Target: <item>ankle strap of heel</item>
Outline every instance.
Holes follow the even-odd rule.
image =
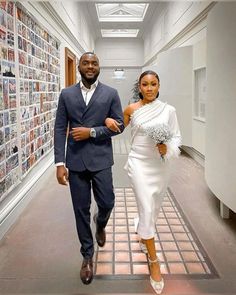
[[[158,258],[154,259],[156,260],[151,260],[148,256],[148,259],[149,263],[157,263],[158,262]]]

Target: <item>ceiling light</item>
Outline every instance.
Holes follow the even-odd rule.
[[[112,79],[118,80],[118,81],[126,79],[125,78],[124,73],[124,69],[120,68],[116,68],[113,73],[113,75]]]

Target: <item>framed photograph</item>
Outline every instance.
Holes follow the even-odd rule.
[[[3,79],[3,101],[4,109],[8,109],[9,108],[9,104],[8,91],[8,79]]]
[[[28,74],[28,78],[31,79],[33,79],[33,69],[31,68],[29,68]]]
[[[14,184],[11,173],[10,173],[6,176],[5,180],[5,184],[6,192],[9,188],[10,190],[10,187],[14,185]],[[6,195],[0,200],[2,200],[8,195]]]
[[[17,139],[17,125],[15,124],[16,125],[12,125],[10,128],[10,136],[11,140]]]
[[[2,128],[4,124],[4,116],[2,111],[0,114],[0,128]]]
[[[13,33],[9,31],[8,30],[7,37],[7,44],[12,47],[14,47],[14,33]]]
[[[19,152],[18,151],[17,139],[13,139],[12,141],[11,139],[11,151],[12,155],[13,155]]]
[[[28,65],[29,67],[33,67],[33,57],[30,55],[28,55]]]
[[[24,73],[24,75],[23,75],[25,79],[28,79],[28,67],[24,67],[23,69]]]
[[[8,2],[7,3],[7,9],[8,15],[9,13],[12,17],[13,16],[14,6],[14,2],[10,1]]]
[[[18,20],[22,21],[23,16],[21,15],[23,14],[22,10],[18,7],[16,9],[16,15]]]
[[[0,9],[2,9],[6,11],[7,9],[7,5],[6,7],[7,3],[6,1],[2,1],[1,3],[0,1]]]
[[[18,154],[19,153],[15,154],[11,157],[11,163],[12,169],[14,169],[19,166],[19,163]]]
[[[9,48],[8,49],[8,61],[10,61],[14,62],[15,60],[15,54],[13,49]]]
[[[0,162],[6,161],[5,160],[5,148],[2,146],[0,149]]]
[[[0,110],[1,112],[4,108],[4,105],[3,96],[4,95],[0,94]]]
[[[8,58],[8,48],[3,45],[0,44],[0,51],[1,59],[3,60],[7,60]]]
[[[24,161],[22,164],[22,174],[24,175],[27,171],[27,161]],[[23,155],[22,156],[22,160],[24,158],[25,160],[26,158],[25,153],[23,158]]]
[[[5,163],[0,163],[0,182],[4,177],[5,179],[6,174],[6,170]]]
[[[17,107],[16,102],[16,95],[13,95],[9,96],[9,108],[11,109],[15,109]]]
[[[8,15],[7,20],[7,26],[8,30],[12,31],[13,33],[14,31],[14,23],[13,19],[14,21],[13,17],[12,17]]]
[[[17,29],[18,35],[22,35],[22,26],[21,22],[17,21]]]
[[[16,110],[10,110],[9,115],[10,120],[10,124],[15,124],[17,120],[17,115]]]
[[[20,106],[28,106],[29,105],[29,101],[28,94],[20,94]],[[22,84],[23,86],[23,83]]]
[[[26,136],[27,135],[23,134],[21,136],[21,147],[25,147],[26,143]]]
[[[4,197],[4,194],[6,190],[6,183],[5,185],[6,180],[4,178],[1,182],[0,180],[0,201],[3,201]]]
[[[24,81],[24,92],[28,92],[29,90],[29,82],[28,81]]]
[[[22,25],[22,38],[23,36],[26,40],[27,38],[27,29],[25,25]]]
[[[10,142],[9,142],[5,144],[5,147],[6,159],[10,157],[11,153],[10,146]]]
[[[19,74],[20,78],[24,78],[24,67],[21,65],[19,65]]]
[[[27,52],[27,43],[26,39],[23,39],[23,45],[22,43],[23,46],[22,47],[25,52]]]
[[[2,114],[4,114],[4,126],[5,126],[9,125],[9,113],[10,112],[6,111]]]
[[[9,94],[15,94],[16,92],[16,80],[14,79],[9,79]]]
[[[0,9],[0,26],[5,27],[6,29],[6,25],[7,21],[6,23],[7,15],[5,11]]]
[[[26,144],[27,146],[30,142],[30,132],[26,132]],[[28,157],[28,156],[27,155],[27,157]]]
[[[2,127],[0,130],[0,146],[2,146],[3,145],[5,141],[4,140],[4,130]]]
[[[26,65],[27,57],[27,56],[24,52],[18,51],[19,63],[23,65]]]
[[[8,77],[15,77],[15,64],[11,62],[7,62],[3,61],[2,64],[2,68],[3,76]]]
[[[24,80],[21,79],[20,82],[20,92],[24,92]]]
[[[23,46],[23,41],[21,36],[18,36],[18,49],[22,50]]]
[[[10,127],[5,127],[4,130],[4,138],[5,142],[11,141],[10,140]]]
[[[26,158],[29,158],[30,154],[30,147],[29,143],[26,147]]]
[[[4,31],[4,30],[0,28],[0,42],[1,42],[5,43],[6,41],[6,31]]]
[[[29,112],[27,107],[21,107],[21,116],[22,120],[30,119],[29,118]]]

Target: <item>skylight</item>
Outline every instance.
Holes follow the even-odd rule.
[[[102,29],[101,31],[102,37],[137,37],[137,35],[139,31],[138,29]]]
[[[142,22],[143,20],[149,4],[135,3],[107,3],[105,4],[96,4],[96,8],[99,21],[102,22]]]

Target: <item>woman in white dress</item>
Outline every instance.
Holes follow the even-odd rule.
[[[159,100],[159,93],[160,81],[158,75],[152,71],[146,71],[140,75],[139,81],[140,101],[129,105],[124,112],[124,122],[126,127],[131,122],[131,148],[126,166],[128,173],[136,199],[138,209],[139,219],[137,231],[140,237],[140,247],[143,252],[148,254],[150,266],[150,283],[157,294],[161,293],[164,286],[164,282],[160,271],[160,267],[156,253],[154,235],[155,237],[155,226],[161,204],[166,192],[170,173],[171,159],[179,155],[179,147],[181,143],[181,138],[177,120],[175,108]],[[119,127],[116,121],[107,117],[106,126],[115,131],[119,131]]]

